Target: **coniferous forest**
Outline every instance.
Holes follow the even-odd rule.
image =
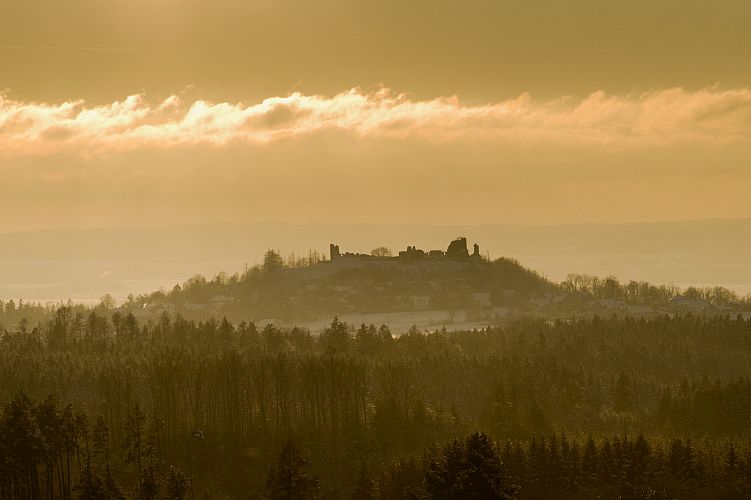
[[[0,499],[51,498],[442,498],[618,498],[641,499],[704,498],[748,498],[751,493],[751,364],[751,322],[740,316],[664,316],[649,320],[618,317],[555,321],[528,318],[479,331],[392,333],[386,325],[350,325],[334,319],[319,336],[302,329],[213,319],[197,322],[167,315],[143,322],[101,306],[85,311],[60,306],[47,321],[5,333],[0,341],[0,399]]]

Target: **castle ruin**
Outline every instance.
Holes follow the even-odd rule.
[[[406,250],[399,251],[398,256],[391,257],[375,256],[369,254],[353,253],[349,252],[341,253],[338,245],[334,244],[330,244],[330,261],[334,262],[340,259],[352,259],[397,260],[397,261],[408,262],[426,259],[443,259],[455,261],[473,260],[477,260],[481,259],[479,246],[476,242],[473,247],[473,253],[470,255],[467,245],[467,241],[465,237],[460,237],[450,242],[446,251],[440,250],[432,250],[426,251],[415,247],[417,246],[407,246]]]

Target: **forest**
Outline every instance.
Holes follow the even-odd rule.
[[[63,306],[45,320],[6,331],[0,341],[0,498],[593,498],[748,498],[751,488],[751,365],[751,322],[738,315],[585,318],[563,321],[528,318],[480,331],[410,331],[397,336],[385,325],[350,325],[335,319],[317,336],[306,330],[210,318],[199,322],[165,314],[155,320],[139,321],[131,314],[100,307],[88,310]]]

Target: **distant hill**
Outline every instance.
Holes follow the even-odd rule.
[[[303,324],[340,316],[354,315],[363,316],[388,313],[410,313],[431,311],[437,318],[460,314],[465,319],[491,320],[494,309],[525,304],[531,299],[555,292],[557,286],[512,260],[500,259],[490,262],[478,254],[469,255],[464,242],[464,253],[456,257],[436,251],[417,257],[405,252],[400,257],[372,257],[368,255],[341,255],[331,260],[286,266],[280,255],[273,251],[267,252],[264,263],[236,276],[221,275],[211,281],[198,276],[166,293],[158,292],[139,298],[125,306],[140,315],[154,315],[163,313],[180,314],[188,318],[205,319],[209,314],[226,316],[235,320],[273,321],[289,324]]]
[[[237,275],[220,274],[210,281],[199,275],[165,293],[161,291],[130,300],[122,307],[140,318],[178,315],[198,321],[221,317],[236,321],[252,321],[258,324],[274,323],[319,330],[334,316],[350,323],[386,323],[398,332],[411,327],[465,329],[496,324],[524,316],[558,319],[597,315],[628,315],[636,317],[655,317],[663,314],[686,313],[705,315],[749,313],[751,301],[723,287],[681,288],[671,285],[655,285],[642,281],[622,283],[612,276],[602,278],[584,274],[573,274],[560,284],[555,284],[511,259],[502,258],[491,261],[481,256],[478,245],[469,254],[465,237],[451,242],[447,250],[421,250],[411,246],[394,257],[378,250],[374,255],[340,251],[337,245],[330,245],[330,260],[321,260],[320,254],[285,261],[275,250],[267,251],[263,263]]]
[[[389,248],[377,247],[370,253],[340,251],[339,246],[331,244],[328,258],[316,251],[284,257],[276,250],[266,250],[262,263],[246,267],[242,273],[229,274],[221,272],[210,279],[198,274],[169,288],[129,297],[118,304],[111,296],[104,297],[93,309],[106,315],[118,313],[144,321],[180,317],[198,322],[219,321],[222,317],[234,322],[252,322],[261,327],[269,323],[320,331],[335,317],[349,324],[387,324],[394,332],[404,332],[414,326],[427,330],[466,330],[509,322],[521,317],[534,317],[565,321],[578,317],[625,315],[644,319],[667,314],[720,315],[751,315],[751,299],[721,286],[687,287],[633,280],[621,281],[614,277],[573,273],[557,284],[510,258],[487,259],[476,244],[470,254],[465,238],[457,238],[444,249],[423,250],[410,245],[393,257]],[[0,328],[29,328],[55,315],[55,307],[0,300]],[[76,306],[75,310],[87,316],[86,307]]]
[[[53,301],[68,300],[96,303],[103,294],[110,293],[121,303],[129,293],[137,295],[161,288],[169,290],[198,272],[211,278],[221,271],[235,273],[262,261],[267,248],[279,249],[284,254],[307,255],[310,249],[327,252],[329,243],[336,242],[352,252],[369,252],[380,245],[394,250],[418,243],[425,248],[445,248],[446,243],[460,234],[482,243],[482,255],[493,260],[502,255],[514,259],[555,282],[563,281],[569,273],[585,273],[602,276],[615,275],[623,282],[632,280],[689,285],[724,285],[744,295],[751,292],[751,260],[747,257],[751,245],[751,219],[624,224],[590,224],[547,226],[484,225],[440,226],[371,224],[354,225],[332,224],[239,223],[165,227],[75,230],[54,230],[0,234],[0,300]]]

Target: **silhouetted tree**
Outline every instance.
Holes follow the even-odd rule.
[[[293,441],[288,441],[283,447],[276,467],[270,473],[266,482],[267,496],[271,499],[298,499],[303,500],[317,498],[320,489],[318,478],[310,472],[310,464]]]
[[[430,460],[425,477],[428,498],[439,500],[470,499],[500,499],[511,498],[517,490],[505,483],[499,455],[491,439],[483,433],[475,432],[462,441],[455,440],[441,450]]]

